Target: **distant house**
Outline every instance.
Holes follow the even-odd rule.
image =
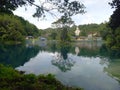
[[[32,36],[27,36],[26,39],[34,39],[34,37]]]

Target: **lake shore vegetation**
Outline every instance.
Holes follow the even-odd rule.
[[[47,75],[39,75],[37,76],[33,74],[24,74],[24,72],[23,71],[19,71],[15,70],[11,67],[9,66],[5,66],[0,64],[0,90],[84,90],[80,88],[78,88],[68,87],[63,85],[57,80],[55,79],[54,75],[49,74]]]

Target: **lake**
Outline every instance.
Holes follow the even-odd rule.
[[[83,90],[120,90],[120,51],[108,50],[103,44],[102,46],[102,42],[74,42],[69,44],[63,45],[54,41],[49,43],[37,41],[30,41],[28,40],[25,45],[18,45],[12,46],[4,45],[0,45],[0,63],[8,65],[10,65],[16,69],[22,71],[20,70],[25,71],[26,74],[31,73],[33,73],[37,75],[42,74],[47,74],[51,73],[55,75],[55,77],[65,85],[75,87],[80,87],[85,89]]]

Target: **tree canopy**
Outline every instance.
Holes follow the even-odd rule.
[[[74,20],[73,22],[72,19],[67,16],[61,16],[61,18],[51,24],[54,26],[56,27],[54,28],[62,28],[66,26],[69,26],[74,24]]]
[[[112,5],[110,6],[115,9],[113,13],[110,18],[110,20],[108,24],[109,27],[107,32],[108,34],[106,36],[107,46],[111,48],[111,49],[115,49],[119,50],[120,48],[120,42],[119,44],[120,40],[120,0],[112,0],[112,2],[108,4]]]
[[[16,43],[24,41],[25,37],[28,36],[32,36],[36,37],[39,36],[39,32],[36,26],[32,24],[27,21],[26,22],[23,18],[9,14],[0,14],[0,41],[5,42],[14,42]]]
[[[115,10],[111,16],[109,25],[112,29],[116,29],[116,28],[120,27],[120,0],[114,0],[110,3],[108,3],[112,6],[111,7],[115,9]]]
[[[35,0],[0,0],[0,12],[11,12],[17,8],[22,6],[26,6],[27,8],[28,4],[30,6],[34,6],[36,7],[36,11],[33,16],[36,17],[44,17],[46,16],[46,12],[49,13],[53,14],[51,12],[51,11],[56,10],[60,13],[67,13],[67,15],[71,16],[76,14],[84,12],[84,6],[81,2],[74,0],[76,1],[70,0],[39,0],[39,4],[37,4],[36,5]],[[46,6],[51,6],[49,7]]]

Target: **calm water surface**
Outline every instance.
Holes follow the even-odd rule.
[[[5,46],[1,45],[0,52],[0,62],[4,64],[9,64],[11,65],[18,70],[21,70],[26,72],[27,73],[33,73],[37,75],[42,74],[46,74],[51,73],[55,75],[55,77],[65,85],[70,86],[77,87],[81,87],[85,89],[86,90],[120,90],[120,79],[119,81],[120,75],[120,52],[106,50],[108,49],[100,42],[80,42],[74,43],[67,45],[60,45],[57,43],[53,43],[37,42],[33,42],[29,42],[31,41],[27,42],[26,46]]]

